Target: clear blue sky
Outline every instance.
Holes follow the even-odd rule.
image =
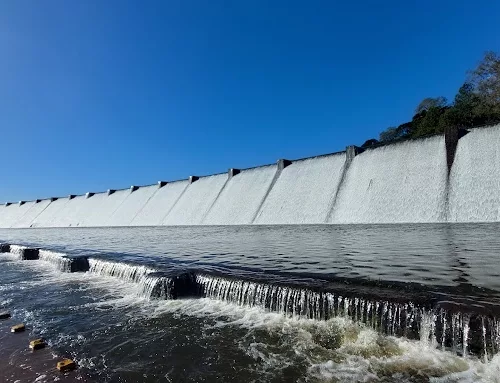
[[[0,201],[13,201],[118,188],[226,171],[230,167],[247,167],[274,162],[279,158],[297,158],[342,150],[347,144],[361,144],[387,127],[407,121],[421,98],[442,95],[451,99],[465,78],[466,71],[476,65],[485,50],[500,50],[500,2],[496,1],[272,1],[100,1],[32,1],[1,1],[0,7]]]

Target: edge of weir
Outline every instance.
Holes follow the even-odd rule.
[[[320,320],[324,320],[339,316],[347,317],[356,322],[371,327],[382,334],[423,340],[461,355],[471,354],[487,357],[500,351],[500,317],[498,313],[480,309],[472,302],[441,301],[430,291],[421,290],[414,293],[402,289],[402,285],[394,284],[395,289],[378,282],[373,283],[344,280],[329,280],[310,285],[305,284],[313,278],[304,278],[303,282],[276,278],[271,281],[256,277],[242,277],[227,275],[222,272],[211,272],[182,268],[164,272],[146,266],[87,256],[71,256],[65,253],[19,245],[0,243],[0,252],[13,252],[20,259],[30,262],[36,260],[48,261],[64,272],[91,272],[118,278],[140,285],[141,294],[150,299],[208,298],[220,300],[241,306],[256,307],[290,316]]]

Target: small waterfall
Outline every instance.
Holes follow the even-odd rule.
[[[26,249],[28,248],[26,246],[18,245],[10,245],[10,253],[17,255],[20,257],[24,252],[25,248]]]
[[[139,283],[145,279],[148,274],[156,272],[157,270],[144,266],[136,265],[132,265],[124,263],[107,261],[101,259],[89,258],[89,272],[96,274],[115,277],[128,282]]]
[[[500,351],[500,320],[491,314],[474,312],[463,312],[451,302],[432,303],[433,299],[421,301],[426,303],[416,303],[399,296],[394,296],[394,300],[384,293],[384,298],[374,296],[369,292],[356,294],[353,290],[319,291],[300,286],[289,286],[279,283],[269,283],[174,269],[163,272],[144,266],[87,257],[71,258],[65,254],[52,251],[34,249],[17,245],[10,245],[11,255],[23,259],[27,251],[36,250],[38,259],[52,264],[62,271],[87,271],[94,274],[118,278],[125,282],[137,284],[142,296],[153,299],[176,299],[186,297],[203,297],[220,300],[247,307],[259,307],[288,316],[321,320],[327,320],[334,317],[345,317],[372,328],[382,334],[419,340],[430,347],[438,347],[464,356],[473,355],[488,360]]]
[[[58,270],[66,272],[67,271],[71,271],[71,259],[67,258],[65,254],[51,251],[47,250],[39,250],[39,259],[43,261],[48,262],[55,266]]]
[[[89,268],[89,263],[87,257],[70,257],[63,253],[55,252],[47,250],[39,250],[39,259],[43,261],[48,262],[55,266],[59,270],[63,272],[72,272],[87,271]]]
[[[118,278],[126,282],[134,283],[140,285],[140,295],[148,298],[153,297],[161,297],[168,300],[170,297],[169,290],[163,287],[167,283],[162,278],[151,274],[155,273],[157,270],[145,266],[128,264],[124,263],[107,261],[102,259],[88,258],[89,268],[88,272],[100,275],[114,277]]]
[[[19,245],[10,245],[10,251],[11,253],[16,255],[19,259],[24,260],[37,260],[39,256],[39,250],[37,249]]]
[[[88,258],[89,268],[89,272],[91,273],[118,278],[126,282],[134,283],[138,285],[140,290],[140,295],[147,298],[174,299],[179,295],[175,290],[176,286],[175,282],[176,278],[167,277],[157,273],[157,270],[145,266],[128,264],[124,263],[107,261],[100,259]]]
[[[337,316],[347,317],[356,322],[363,323],[381,333],[392,336],[402,336],[412,339],[417,339],[432,347],[440,347],[465,356],[469,353],[487,358],[500,351],[500,323],[498,319],[482,315],[474,315],[470,313],[450,312],[442,308],[420,307],[412,302],[402,303],[367,298],[346,296],[332,292],[318,292],[307,289],[232,279],[223,277],[199,274],[196,278],[200,295],[249,307],[257,306],[286,315],[316,319],[327,319]]]

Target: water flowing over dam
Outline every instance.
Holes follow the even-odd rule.
[[[79,362],[79,380],[100,381],[212,381],[277,382],[372,381],[397,382],[498,382],[500,367],[500,236],[500,126],[470,129],[466,134],[447,134],[367,148],[347,147],[345,151],[297,160],[279,159],[276,164],[246,169],[231,168],[228,172],[142,186],[0,205],[0,310],[10,310],[17,321],[24,321],[34,336],[46,337],[54,355],[71,355]]]
[[[127,226],[195,225],[369,223],[479,222],[495,222],[500,220],[500,151],[500,126],[472,129],[449,149],[444,135],[408,141],[365,150],[349,146],[345,152],[294,161],[280,160],[277,164],[249,169],[230,169],[229,173],[203,177],[192,177],[188,180],[152,185],[74,196],[8,203],[0,206],[0,228]],[[448,158],[452,149],[451,164]]]

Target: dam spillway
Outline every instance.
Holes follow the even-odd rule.
[[[353,159],[348,171],[344,182],[339,191],[338,199],[330,223],[374,223],[441,222],[445,220],[446,181],[447,177],[446,155],[444,137],[438,136],[416,141],[408,141],[366,151]]]
[[[343,152],[242,170],[229,174],[225,173],[185,180],[104,192],[93,192],[81,195],[5,204],[0,206],[0,228],[135,226],[301,224],[338,224],[472,222],[496,222],[500,220],[500,126],[472,129],[449,149],[444,135],[407,141],[364,150],[351,157]],[[453,150],[454,160],[450,163],[448,150]]]

